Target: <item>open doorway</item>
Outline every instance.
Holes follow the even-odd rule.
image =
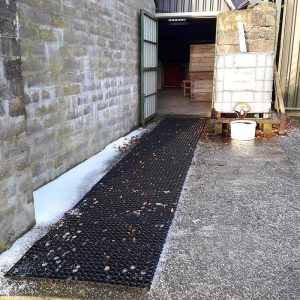
[[[177,18],[175,19],[159,19],[158,42],[158,104],[158,113],[163,114],[179,114],[188,115],[209,116],[211,112],[212,100],[212,87],[213,61],[209,63],[211,70],[206,68],[207,62],[198,59],[201,57],[207,57],[201,48],[193,48],[193,45],[200,45],[205,48],[204,52],[208,50],[209,45],[214,47],[216,35],[216,18],[197,19],[195,18]],[[207,94],[205,98],[191,95],[191,90],[199,91],[199,88]],[[191,75],[192,71],[197,71],[195,67],[200,66],[200,70],[209,71],[204,74],[196,74],[196,72]],[[214,58],[214,48],[210,47],[210,55],[212,61]],[[203,80],[209,74],[209,79],[212,83],[207,86],[208,81],[207,77],[204,82]],[[192,62],[197,64],[191,65]],[[189,87],[193,84],[193,88]],[[191,82],[190,77],[193,77]]]

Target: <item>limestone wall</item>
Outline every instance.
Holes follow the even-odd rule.
[[[155,12],[154,1],[143,0],[2,0],[0,4],[0,207],[0,253],[5,249],[20,235],[34,224],[34,211],[32,191],[55,178],[99,151],[112,141],[125,134],[138,124],[139,106],[139,9],[142,8],[150,12]]]
[[[32,194],[32,189],[31,172],[29,164],[29,149],[26,139],[26,119],[23,86],[21,71],[21,64],[19,44],[16,38],[17,33],[16,10],[16,5],[15,1],[0,1],[0,252],[7,248],[11,242],[17,238],[21,233],[33,225],[34,221],[34,212]]]
[[[127,132],[138,124],[139,102],[139,32],[138,15],[140,7],[154,13],[154,1],[114,0],[19,0],[18,9],[20,28],[20,41],[22,57],[22,71],[24,79],[24,89],[27,103],[28,133],[31,151],[30,156],[34,188],[37,188],[99,151],[106,145]]]
[[[273,51],[275,43],[276,17],[276,7],[274,3],[270,3],[264,2],[252,8],[249,8],[245,10],[238,10],[222,13],[218,16],[217,25],[217,32],[216,49],[217,53],[231,53],[240,52],[239,42],[237,28],[237,21],[241,20],[244,24],[248,52],[258,52]]]

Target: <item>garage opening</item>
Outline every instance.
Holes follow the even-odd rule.
[[[209,116],[211,112],[212,100],[214,57],[214,48],[216,36],[216,18],[179,18],[159,19],[158,44],[158,114],[177,114],[188,115]]]

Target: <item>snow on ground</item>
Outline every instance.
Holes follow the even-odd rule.
[[[111,163],[120,157],[120,152],[117,148],[128,144],[133,137],[142,135],[145,131],[145,129],[138,129],[123,137],[107,146],[104,150],[72,169],[55,180],[42,187],[34,192],[34,200],[37,226],[43,226],[55,223],[62,217],[65,212],[73,207],[102,177],[106,174]]]
[[[110,144],[103,150],[97,154],[59,177],[55,180],[40,188],[34,192],[34,200],[36,224],[33,229],[16,241],[10,249],[0,255],[0,295],[9,295],[13,288],[4,275],[28,250],[33,244],[47,233],[48,229],[48,225],[53,224],[63,217],[64,213],[76,205],[75,204],[108,172],[112,164],[117,161],[122,157],[119,147],[125,147],[130,144],[131,139],[137,136],[139,137],[153,128],[153,125],[145,129],[140,128]]]

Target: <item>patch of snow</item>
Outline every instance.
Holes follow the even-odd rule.
[[[40,227],[35,226],[31,231],[27,233],[16,241],[9,250],[6,251],[0,255],[0,277],[2,272],[6,272],[25,254],[34,243],[36,241],[44,236],[47,232],[47,227],[42,228]]]
[[[109,170],[111,165],[123,156],[118,148],[128,145],[133,137],[140,136],[152,129],[154,124],[145,129],[140,128],[110,144],[103,150],[94,156],[57,178],[57,179],[34,191],[34,200],[36,224],[32,230],[27,233],[15,242],[10,249],[0,255],[0,295],[11,295],[17,290],[24,290],[27,284],[14,282],[9,279],[3,276],[30,248],[35,242],[43,237],[48,231],[48,225],[53,224],[63,217],[64,213],[76,205],[83,197]],[[78,270],[77,265],[74,270]],[[74,247],[73,251],[77,251]]]
[[[55,223],[62,217],[64,213],[73,207],[107,172],[110,164],[120,156],[119,146],[123,146],[127,144],[133,136],[141,136],[145,131],[145,129],[138,129],[110,144],[102,151],[59,177],[55,180],[40,188],[34,192],[35,217],[37,226],[43,226]]]
[[[0,295],[5,295],[10,296],[8,295],[14,294],[15,290],[24,290],[26,287],[26,283],[20,282],[14,282],[10,279],[4,277],[4,275],[30,248],[35,242],[44,236],[48,232],[47,227],[43,227],[43,228],[35,226],[32,230],[20,238],[14,243],[10,249],[0,255]]]

